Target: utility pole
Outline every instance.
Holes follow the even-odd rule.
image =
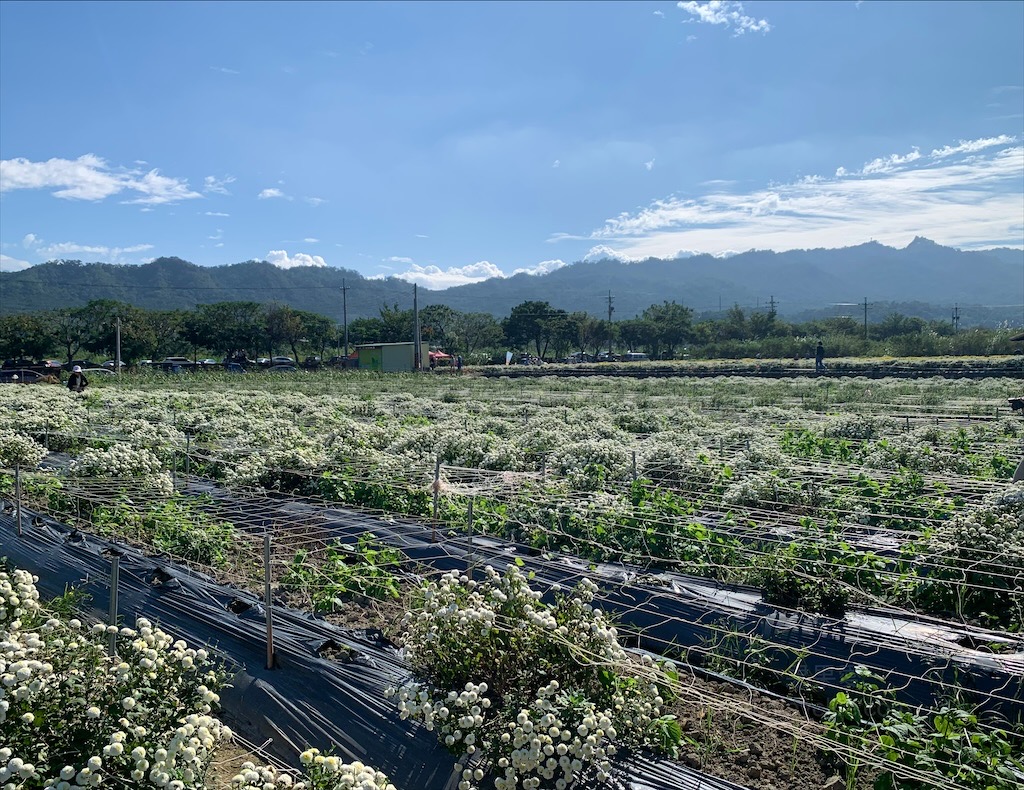
[[[775,314],[776,310],[776,303],[773,295],[771,295],[769,304],[770,308],[770,314]]]
[[[115,370],[118,377],[121,375],[121,321],[120,316],[116,316],[115,327],[116,340],[115,347]]]
[[[612,315],[614,310],[613,303],[613,297],[610,289],[607,298],[608,330],[608,350],[609,362],[612,355],[612,331],[611,327],[612,321]]]
[[[960,314],[958,304],[955,304],[952,315],[952,321],[954,333],[958,333],[959,327],[960,318]]]
[[[343,278],[343,284],[341,288],[343,299],[343,321],[344,343],[344,363],[346,366],[349,354],[349,339],[347,321],[347,288],[345,278]]]
[[[415,371],[422,371],[422,365],[420,339],[420,324],[418,308],[418,285],[414,283],[414,354],[413,358]]]
[[[863,303],[864,319],[864,338],[866,342],[868,339],[868,312],[869,304],[865,296]]]

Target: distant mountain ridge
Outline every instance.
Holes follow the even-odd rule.
[[[781,316],[791,316],[831,305],[855,303],[867,298],[869,302],[980,305],[1005,309],[1006,319],[1020,324],[1024,302],[1024,250],[1005,248],[981,251],[962,251],[919,238],[901,250],[873,242],[845,248],[785,251],[750,251],[722,259],[706,254],[672,260],[653,259],[630,263],[608,259],[578,262],[543,275],[520,274],[437,291],[420,288],[420,305],[442,303],[461,311],[507,316],[513,306],[528,300],[544,300],[561,309],[606,316],[610,291],[615,319],[631,318],[652,304],[675,300],[702,314],[733,306],[765,309],[772,298]],[[262,260],[204,268],[174,257],[164,257],[140,266],[54,261],[17,272],[0,273],[0,314],[83,305],[93,299],[119,299],[147,309],[186,309],[202,303],[243,300],[284,303],[341,320],[343,279],[347,287],[348,319],[377,315],[381,305],[412,306],[412,285],[398,278],[367,279],[355,271],[330,267],[279,268]]]

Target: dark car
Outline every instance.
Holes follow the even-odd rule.
[[[28,384],[33,383],[37,383],[44,378],[43,375],[31,370],[23,369],[5,369],[0,371],[0,383]]]
[[[280,365],[274,365],[269,368],[268,371],[274,373],[291,373],[298,372],[298,368],[293,365],[278,364]]]

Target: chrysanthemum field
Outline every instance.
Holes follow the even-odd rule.
[[[1007,408],[1007,397],[1020,394],[1020,379],[712,378],[496,378],[342,374],[289,379],[172,378],[113,383],[76,394],[39,385],[0,389],[0,556],[18,540],[14,500],[21,503],[23,536],[51,522],[142,552],[261,600],[268,587],[275,606],[308,611],[342,629],[379,629],[392,644],[400,678],[378,693],[402,731],[449,756],[459,790],[620,786],[635,779],[670,789],[707,775],[729,788],[875,787],[1012,788],[1024,783],[1024,484],[1010,481],[1024,453],[1024,419]],[[211,645],[177,643],[136,612],[123,612],[117,639],[140,658],[103,664],[104,626],[74,625],[53,613],[5,619],[0,692],[0,787],[93,786],[91,759],[125,786],[201,787],[208,757],[221,735],[213,682],[183,680],[198,660],[230,684],[230,659]],[[399,765],[374,765],[373,743],[353,743],[340,720],[324,726],[329,739],[271,753],[312,787],[385,786],[405,789]],[[73,676],[68,650],[73,639],[96,669],[97,698],[122,707],[111,728],[63,746],[59,760],[33,732],[65,708],[86,721],[93,703],[58,677],[54,649]],[[141,661],[182,667],[180,695],[158,693]],[[249,765],[235,777],[238,788],[288,783],[279,771]],[[154,715],[152,733],[136,736],[129,698]],[[199,738],[181,760],[166,742]],[[11,596],[31,582],[10,568]]]

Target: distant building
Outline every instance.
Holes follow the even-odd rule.
[[[386,372],[413,372],[415,363],[414,356],[415,343],[411,342],[402,343],[385,343],[356,345],[359,369]],[[428,364],[429,344],[423,341],[420,354],[421,368]]]

